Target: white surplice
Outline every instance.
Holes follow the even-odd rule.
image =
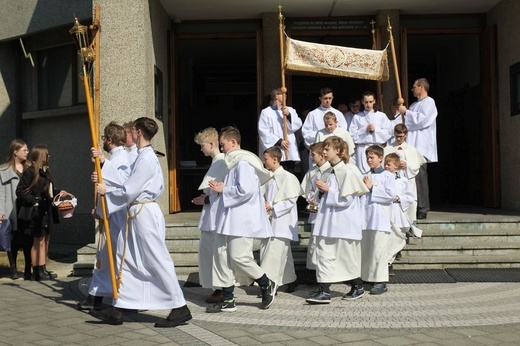
[[[122,281],[119,292],[119,297],[115,302],[115,307],[131,309],[171,309],[185,306],[186,302],[176,276],[174,264],[165,242],[165,223],[164,216],[158,204],[154,201],[160,197],[164,190],[164,182],[161,166],[151,145],[140,149],[129,178],[119,186],[111,191],[107,192],[108,207],[110,213],[123,209],[128,209],[129,218],[126,254],[124,250],[125,242],[119,240],[117,252],[118,263],[124,255]],[[112,168],[110,174],[116,174]],[[110,165],[109,161],[104,166]]]
[[[416,220],[417,204],[417,189],[415,177],[419,172],[421,165],[427,162],[418,150],[405,142],[400,145],[394,142],[384,148],[384,154],[385,156],[391,153],[395,153],[399,156],[401,161],[405,161],[407,166],[405,170],[399,170],[399,174],[409,180],[409,189],[413,194],[414,200],[411,206],[406,211],[409,220],[412,224]]]
[[[331,172],[327,179],[328,191],[324,193],[321,199],[312,235],[315,237],[316,267],[317,282],[329,283],[350,280],[360,277],[361,269],[361,251],[360,244],[362,233],[363,221],[362,217],[363,213],[360,196],[369,190],[359,191],[359,186],[364,186],[359,170],[354,166],[341,161],[330,168]]]
[[[327,138],[332,136],[336,136],[342,139],[347,143],[348,149],[348,155],[351,156],[354,154],[355,150],[355,145],[353,141],[350,133],[344,129],[339,127],[337,127],[333,132],[329,132],[325,129],[322,129],[317,132],[315,142],[318,143],[318,142],[322,142]]]
[[[436,127],[437,108],[435,102],[431,97],[428,96],[423,99],[414,102],[405,113],[405,124],[408,130],[407,142],[414,147],[430,162],[438,162],[437,148]]]
[[[315,142],[317,132],[325,127],[324,122],[324,114],[328,112],[334,113],[338,122],[338,126],[348,131],[348,127],[345,118],[341,112],[333,107],[327,108],[320,106],[314,110],[309,112],[303,124],[302,129],[302,134],[304,138],[305,144],[308,147]]]
[[[301,186],[304,192],[303,196],[306,200],[310,204],[312,200],[314,204],[319,205],[319,192],[316,186],[316,182],[321,179],[323,173],[330,168],[330,163],[326,161],[320,166],[314,165],[305,175],[302,181]],[[312,227],[307,248],[307,252],[306,267],[311,270],[316,270],[316,262],[315,249],[316,245],[315,238],[312,234],[312,229],[313,229],[316,217],[316,213],[309,213],[308,222]]]
[[[381,282],[388,281],[388,263],[387,259],[388,247],[388,239],[392,231],[390,217],[390,207],[394,198],[397,194],[397,188],[394,174],[384,170],[381,167],[368,174],[373,184],[371,193],[364,196],[365,214],[365,226],[363,232],[363,237],[361,242],[362,254],[362,260],[361,277],[364,281],[375,282]]]
[[[198,228],[201,232],[199,243],[199,282],[202,287],[207,288],[212,288],[213,253],[215,235],[214,232],[216,228],[217,210],[219,194],[207,186],[203,191],[209,199],[209,204],[204,204],[198,226]],[[221,183],[227,171],[223,153],[219,153],[212,159],[212,163],[199,188],[206,185],[211,179]]]
[[[371,170],[366,161],[366,148],[372,145],[383,145],[389,140],[393,132],[392,125],[386,114],[378,111],[364,111],[355,115],[350,126],[349,131],[356,146],[355,163],[363,174],[364,174]],[[368,124],[373,124],[375,128],[374,132],[367,131]]]
[[[253,255],[253,238],[268,238],[272,236],[272,231],[265,208],[264,200],[261,193],[260,180],[256,172],[259,167],[255,168],[247,160],[243,159],[230,162],[229,171],[224,180],[224,188],[218,201],[216,232],[215,239],[212,283],[213,287],[229,287],[235,284],[235,277],[241,284],[249,284],[252,280],[257,279],[265,273],[256,262]],[[233,150],[225,156],[233,156]],[[254,160],[253,155],[249,159]],[[257,156],[256,160],[260,162]]]
[[[270,105],[261,111],[258,122],[259,146],[259,156],[263,158],[263,154],[266,149],[276,145],[279,140],[284,138],[284,124],[283,115],[281,110],[274,110]],[[295,109],[291,107],[287,107],[290,114],[290,121],[287,119],[287,135],[289,143],[289,159],[285,155],[285,150],[280,146],[282,153],[282,157],[281,161],[285,161],[289,160],[294,161],[300,161],[300,158],[297,141],[294,133],[302,127],[302,121],[297,114]]]
[[[271,207],[271,224],[273,232],[273,237],[262,240],[261,244],[260,255],[261,267],[266,272],[267,276],[280,285],[290,283],[295,281],[296,277],[290,241],[298,241],[298,222],[297,199],[303,192],[296,176],[284,170],[283,167],[279,167],[273,174],[273,179],[267,182],[264,197]]]

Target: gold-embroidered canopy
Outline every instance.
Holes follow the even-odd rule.
[[[346,77],[371,80],[385,81],[389,79],[388,60],[386,50],[373,50],[336,46],[313,43],[296,40],[286,37],[285,69],[287,73],[296,72],[303,72],[314,74]]]

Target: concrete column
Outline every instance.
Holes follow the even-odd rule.
[[[389,41],[388,22],[388,16],[391,24],[399,71],[400,75],[403,67],[400,64],[400,17],[399,10],[395,9],[391,9],[389,10],[378,10],[376,17],[376,26],[381,28],[381,32],[382,36],[381,40],[383,49]],[[392,60],[391,48],[389,45],[388,49],[389,69],[390,77],[389,81],[383,82],[382,87],[383,100],[385,113],[390,114],[390,106],[392,99],[398,96],[394,67],[395,62]],[[403,98],[406,93],[403,92]],[[401,84],[401,90],[402,88],[402,82]]]
[[[101,132],[110,121],[115,121],[120,124],[144,116],[156,119],[160,130],[151,142],[157,151],[166,152],[167,134],[168,69],[167,62],[167,57],[169,18],[164,9],[158,0],[147,1],[137,0],[96,0],[100,5],[101,34],[100,53],[100,128]],[[163,110],[164,122],[155,118],[155,96],[154,65],[162,71],[163,79]],[[168,196],[169,192],[167,158],[159,158],[165,179],[165,192],[158,201],[163,212],[167,214],[169,207]],[[124,16],[121,11],[124,7]]]

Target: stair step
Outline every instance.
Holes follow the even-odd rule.
[[[393,264],[394,269],[434,269],[457,268],[520,268],[520,262],[518,262],[518,256],[499,255],[495,256],[442,256],[420,257],[404,256],[400,261],[395,261]]]

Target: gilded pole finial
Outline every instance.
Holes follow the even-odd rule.
[[[279,11],[278,18],[280,20],[280,24],[282,24],[284,19],[284,17],[282,13],[282,6],[280,3],[278,6]]]
[[[389,16],[387,16],[388,23],[388,27],[387,29],[389,32],[391,36],[392,34],[392,29]]]

